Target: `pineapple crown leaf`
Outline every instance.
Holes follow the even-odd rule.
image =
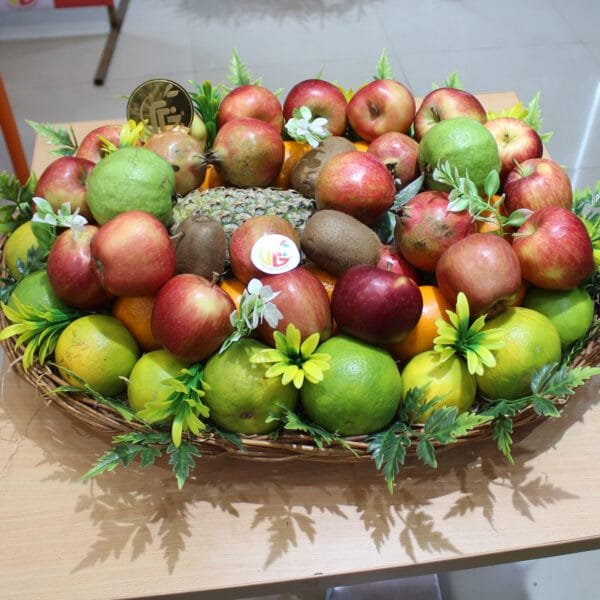
[[[254,354],[250,359],[251,363],[259,364],[272,363],[265,373],[265,377],[280,377],[283,385],[293,384],[299,390],[306,380],[312,383],[318,383],[323,380],[325,371],[330,368],[330,354],[316,352],[320,338],[319,333],[315,332],[302,341],[300,330],[291,322],[287,327],[285,335],[279,331],[275,331],[273,335],[276,347],[262,350]]]
[[[309,107],[305,106],[293,109],[293,117],[286,122],[285,128],[290,137],[296,141],[308,143],[312,148],[318,147],[322,140],[331,135],[327,127],[328,120],[323,117],[318,117],[314,118]]]
[[[434,340],[434,350],[439,353],[442,362],[457,354],[466,360],[469,373],[481,375],[486,367],[493,367],[496,363],[492,350],[501,349],[504,345],[502,329],[497,328],[484,330],[485,320],[485,315],[481,315],[471,323],[470,310],[467,298],[463,292],[458,293],[455,311],[446,310],[449,322],[440,317],[436,322],[438,335]]]
[[[223,352],[233,343],[249,335],[265,320],[270,327],[275,328],[283,316],[273,301],[280,293],[274,292],[270,286],[265,286],[257,279],[252,279],[248,284],[240,299],[239,309],[232,312],[230,316],[230,321],[234,329],[221,346],[219,353]]]

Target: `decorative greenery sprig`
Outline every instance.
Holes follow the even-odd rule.
[[[285,129],[288,134],[293,140],[307,143],[313,148],[317,148],[322,141],[331,135],[330,131],[327,128],[328,119],[321,117],[313,117],[310,107],[304,106],[293,109],[293,117],[286,122]]]
[[[582,191],[574,190],[572,210],[583,222],[590,236],[592,242],[595,262],[597,268],[600,268],[600,182],[598,182],[593,192],[589,187]]]
[[[49,245],[51,246],[53,240],[52,236],[56,237],[56,232],[54,228],[68,228],[72,229],[74,238],[77,239],[77,235],[83,232],[87,223],[87,219],[83,216],[79,214],[80,210],[78,206],[73,213],[69,202],[63,203],[55,213],[51,204],[43,198],[34,196],[33,201],[36,207],[36,211],[32,218],[34,224],[38,223],[51,226],[52,230],[48,228],[35,230],[36,237],[40,240],[38,232],[51,237]]]
[[[393,80],[394,76],[387,54],[386,49],[384,48],[378,60],[375,73],[373,77],[374,80],[378,80],[389,79]]]
[[[231,312],[230,319],[234,330],[221,346],[219,353],[223,352],[233,343],[251,334],[260,324],[264,319],[273,329],[283,316],[273,301],[280,293],[274,292],[270,286],[265,286],[257,279],[252,279],[248,284],[240,299],[239,310]]]
[[[493,112],[489,111],[487,114],[488,120],[492,120],[496,118],[508,116],[522,120],[530,126],[537,132],[544,143],[546,143],[553,137],[553,132],[541,133],[541,129],[543,121],[539,104],[540,96],[539,90],[526,107],[520,101],[511,107],[498,112]]]
[[[63,128],[57,127],[48,123],[41,123],[26,119],[25,121],[37,134],[46,139],[48,144],[56,146],[50,153],[55,156],[73,156],[78,148],[78,143],[74,132],[72,126],[69,127],[69,131]]]
[[[241,60],[236,50],[233,48],[231,59],[230,59],[228,80],[230,83],[231,87],[225,89],[228,91],[243,85],[262,85],[262,76],[253,80],[251,73],[245,64]]]
[[[505,399],[485,400],[485,406],[480,414],[494,418],[493,431],[499,449],[511,464],[515,464],[511,451],[513,425],[512,418],[530,405],[538,415],[555,418],[560,415],[556,405],[558,399],[565,398],[574,394],[576,388],[582,385],[590,378],[600,373],[600,367],[571,367],[567,364],[549,363],[537,371],[532,378],[530,395],[520,398],[511,400]]]
[[[189,92],[196,111],[204,122],[207,132],[206,151],[211,148],[215,138],[217,129],[217,116],[220,103],[225,93],[221,85],[213,86],[210,81],[205,81],[201,84],[191,80],[190,83],[195,86],[195,91]]]
[[[427,402],[421,402],[425,388],[409,388],[405,400],[400,406],[398,418],[384,430],[369,436],[368,451],[375,463],[376,467],[384,476],[389,492],[393,493],[394,480],[405,461],[408,449],[416,442],[416,456],[425,464],[433,468],[438,467],[435,452],[435,444],[444,445],[456,442],[458,437],[464,435],[473,428],[490,421],[493,417],[469,412],[458,413],[456,407],[443,407],[433,410],[422,427],[416,424],[422,417],[438,403],[440,397],[436,396]]]
[[[450,187],[448,211],[459,212],[466,210],[472,215],[475,220],[492,223],[499,227],[495,232],[499,235],[505,235],[504,227],[520,227],[533,212],[524,208],[513,211],[508,217],[503,214],[500,209],[504,201],[504,196],[493,199],[500,188],[500,181],[498,173],[494,170],[490,171],[484,182],[484,192],[487,199],[480,196],[476,185],[469,177],[467,173],[462,177],[457,168],[453,168],[447,161],[435,168],[432,175],[434,180]]]
[[[438,89],[441,87],[448,88],[452,88],[462,90],[464,89],[463,85],[458,75],[457,71],[453,71],[444,82],[442,82],[441,86],[436,83],[432,83],[432,90]]]
[[[270,415],[266,418],[266,422],[280,422],[283,429],[290,431],[296,431],[308,434],[314,441],[318,448],[330,447],[335,444],[344,448],[356,455],[356,452],[351,447],[346,439],[338,434],[329,432],[318,425],[304,420],[301,415],[285,406],[278,403],[279,413]]]
[[[32,201],[37,183],[36,177],[32,173],[24,185],[21,185],[18,179],[13,174],[3,171],[0,174],[0,234],[8,235],[20,225],[27,221],[31,220],[33,214]]]
[[[287,327],[285,335],[279,331],[275,331],[273,335],[276,345],[275,349],[264,349],[251,356],[250,362],[255,364],[274,363],[265,373],[266,378],[280,377],[283,385],[291,383],[299,390],[304,383],[305,379],[316,384],[323,380],[323,373],[330,368],[330,355],[325,353],[315,353],[321,337],[318,332],[313,333],[302,342],[300,331],[294,324],[290,323]]]
[[[138,412],[138,416],[151,424],[171,420],[171,438],[175,447],[179,448],[182,443],[182,433],[188,431],[197,436],[206,429],[206,425],[200,418],[208,419],[210,412],[209,408],[203,403],[202,399],[205,395],[205,389],[209,389],[207,384],[202,380],[203,370],[203,365],[199,363],[187,368],[182,369],[180,375],[167,379],[163,383],[173,388],[173,392],[164,400],[156,400],[147,404],[145,408]]]
[[[4,340],[17,335],[16,347],[25,346],[23,358],[23,366],[25,370],[29,369],[37,358],[40,364],[44,364],[46,360],[54,351],[58,338],[63,330],[74,320],[82,316],[86,313],[78,309],[70,308],[61,309],[48,306],[37,308],[24,304],[14,297],[14,308],[4,304],[0,305],[7,319],[12,323],[0,331],[0,340]]]
[[[113,437],[113,448],[101,455],[94,466],[81,477],[82,482],[106,472],[112,471],[119,465],[126,467],[139,457],[139,463],[142,468],[152,465],[166,452],[169,457],[169,462],[176,477],[179,489],[182,489],[190,473],[195,467],[195,459],[202,456],[198,448],[188,442],[184,441],[178,446],[171,442],[169,432],[157,431],[146,431],[142,432],[131,432]]]
[[[446,310],[450,323],[440,317],[436,322],[438,335],[434,340],[434,350],[440,354],[440,362],[444,362],[456,354],[465,358],[470,375],[482,375],[485,367],[492,367],[496,365],[496,361],[492,351],[502,348],[504,344],[502,330],[497,328],[483,331],[485,323],[485,315],[480,315],[471,325],[470,320],[470,310],[467,298],[463,292],[459,292],[456,304],[456,312]]]

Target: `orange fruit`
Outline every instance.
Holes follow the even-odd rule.
[[[232,299],[237,309],[239,308],[240,299],[244,291],[246,286],[243,282],[236,278],[230,278],[222,281],[219,285]]]
[[[211,188],[224,186],[225,182],[224,181],[214,166],[211,164],[207,166],[205,175],[204,180],[199,189],[204,190]]]
[[[272,187],[276,187],[284,189],[289,189],[291,186],[291,174],[296,165],[304,154],[312,148],[307,143],[290,140],[284,140],[284,158],[280,172],[276,178],[272,183]]]
[[[151,328],[151,318],[154,301],[154,296],[135,296],[130,297],[121,297],[117,298],[112,307],[112,315],[122,322],[143,349],[145,351],[149,351],[158,349],[162,347],[160,343],[152,333]]]
[[[333,289],[337,280],[335,276],[331,274],[311,263],[305,265],[305,267],[317,277],[322,283],[326,290],[330,300],[333,292]]]
[[[355,145],[356,150],[365,152],[368,150],[369,144],[369,143],[363,140],[359,140],[354,142],[354,147]]]
[[[396,360],[406,361],[423,352],[434,349],[434,340],[438,336],[436,321],[440,317],[448,321],[446,310],[453,310],[452,306],[442,294],[438,287],[429,285],[419,286],[423,299],[423,308],[421,316],[417,324],[403,340],[391,345],[387,349]]]

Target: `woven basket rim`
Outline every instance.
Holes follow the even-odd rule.
[[[311,436],[299,433],[284,431],[275,438],[269,435],[239,435],[242,445],[242,449],[216,433],[205,433],[198,436],[185,435],[187,440],[205,456],[229,455],[241,459],[269,462],[283,462],[294,460],[325,462],[357,462],[372,460],[368,450],[368,435],[353,436],[344,438],[349,448],[338,446],[319,447]],[[27,371],[23,367],[23,348],[17,346],[15,338],[9,338],[1,342],[9,362],[10,368],[15,369],[19,377],[34,387],[39,394],[71,417],[99,433],[117,435],[146,430],[142,424],[128,421],[113,408],[99,403],[89,396],[79,393],[56,391],[59,386],[68,385],[50,365],[40,365],[37,360]],[[572,361],[573,366],[595,366],[600,364],[600,327],[585,348]],[[464,435],[457,437],[454,447],[492,439],[493,432],[491,423],[485,423],[474,428]],[[513,417],[513,430],[546,420],[529,406]],[[8,323],[4,314],[0,310],[0,327],[4,328]],[[566,404],[566,398],[554,399],[559,410]],[[415,445],[410,445],[408,455],[415,452]],[[434,442],[435,447],[442,447]]]

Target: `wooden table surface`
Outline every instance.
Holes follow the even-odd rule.
[[[109,439],[82,426],[43,399],[4,365],[0,406],[0,598],[55,599],[128,598],[164,596],[231,598],[294,590],[317,593],[329,586],[434,572],[591,549],[600,547],[600,410],[597,379],[579,391],[565,408],[562,417],[517,431],[515,451],[516,466],[509,465],[496,450],[493,442],[480,442],[439,453],[439,469],[432,470],[412,461],[402,470],[394,496],[388,494],[384,481],[372,464],[258,463],[224,457],[199,460],[194,477],[179,492],[169,469],[164,465],[115,471],[83,484],[78,479],[109,446]],[[37,153],[33,168],[42,164]]]

